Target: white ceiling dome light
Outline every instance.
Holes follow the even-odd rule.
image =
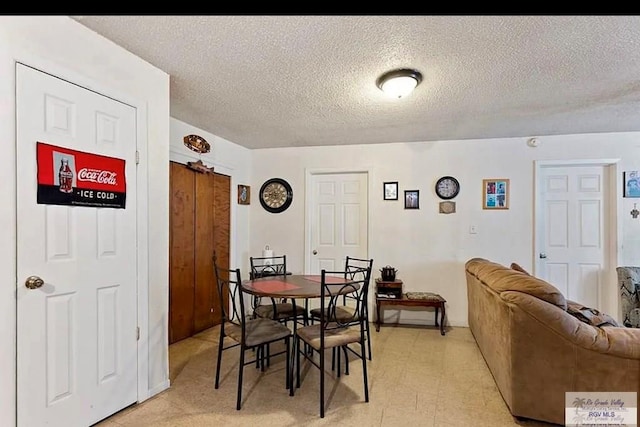
[[[376,82],[377,86],[387,95],[394,98],[401,98],[409,95],[422,80],[422,74],[418,71],[410,69],[397,69],[386,73],[379,77]]]

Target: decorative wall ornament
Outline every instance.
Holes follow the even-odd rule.
[[[202,154],[210,152],[211,148],[210,144],[202,137],[194,134],[186,135],[183,139],[184,145],[191,150],[200,154]]]

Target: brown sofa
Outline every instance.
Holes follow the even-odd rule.
[[[468,320],[470,329],[507,405],[514,416],[533,419],[565,425],[565,392],[637,392],[640,396],[640,329],[594,325],[567,312],[568,303],[560,291],[549,283],[520,271],[480,258],[473,258],[465,263],[468,297]],[[605,316],[596,316],[601,324],[602,320]]]

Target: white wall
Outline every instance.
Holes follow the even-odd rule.
[[[147,182],[140,184],[151,208],[143,222],[145,238],[140,244],[147,249],[143,255],[149,267],[140,273],[147,278],[141,297],[148,305],[148,317],[141,319],[141,348],[148,353],[144,370],[138,374],[146,380],[140,392],[141,398],[160,391],[168,386],[168,184],[169,150],[169,75],[152,66],[65,16],[34,17],[0,16],[0,137],[3,154],[0,158],[0,178],[3,202],[0,208],[0,223],[4,225],[0,240],[0,340],[0,412],[1,425],[15,425],[16,331],[16,284],[25,278],[16,278],[16,242],[15,87],[15,61],[22,62],[71,81],[78,82],[131,104],[144,114],[139,117],[139,143],[146,148],[140,167],[146,171]]]
[[[231,218],[230,251],[230,264],[233,268],[240,267],[244,276],[248,270],[249,220],[249,206],[237,204],[237,184],[247,185],[250,181],[251,165],[251,150],[243,147],[176,119],[172,118],[170,130],[170,160],[176,162],[184,164],[190,161],[201,160],[208,167],[214,167],[214,171],[231,177]],[[183,142],[184,136],[194,134],[201,136],[211,144],[211,151],[200,156],[186,147]],[[258,202],[254,193],[250,195],[252,203]]]
[[[292,185],[294,194],[292,206],[286,211],[276,215],[268,213],[257,202],[251,205],[251,221],[250,252],[259,254],[266,242],[278,253],[286,253],[291,271],[305,272],[304,259],[305,214],[304,195],[306,169],[364,167],[370,171],[369,240],[369,256],[374,258],[376,271],[386,265],[394,265],[405,285],[405,290],[438,292],[447,300],[447,318],[451,325],[467,326],[467,302],[464,263],[472,257],[479,256],[507,265],[514,261],[533,272],[534,160],[621,158],[618,171],[640,170],[640,133],[619,133],[539,137],[540,145],[535,148],[527,146],[525,138],[382,144],[370,146],[343,146],[253,150],[253,178],[251,184],[257,191],[265,180],[272,177],[282,177]],[[621,237],[619,262],[637,266],[640,258],[640,218],[633,220],[630,215],[635,199],[624,198],[622,202],[619,223]],[[502,211],[482,210],[482,178],[509,178],[511,186],[510,210]],[[438,213],[438,199],[433,189],[437,179],[445,174],[455,176],[461,184],[461,191],[455,199],[457,213],[446,215]],[[420,210],[404,210],[403,200],[404,190],[420,189]],[[382,183],[386,181],[399,181],[399,201],[382,201]],[[433,322],[433,315],[419,312],[401,312],[399,321]],[[470,225],[477,226],[478,234],[469,234]]]

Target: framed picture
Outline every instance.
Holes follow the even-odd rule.
[[[398,182],[384,182],[383,187],[383,199],[386,200],[398,200]]]
[[[633,198],[640,198],[640,171],[623,171],[624,187],[624,197]]]
[[[404,208],[407,209],[419,209],[419,190],[405,190],[404,193]]]
[[[244,185],[238,185],[238,204],[245,205],[249,205],[250,203],[250,186]]]
[[[496,210],[505,209],[509,209],[509,194],[510,190],[509,185],[509,179],[498,178],[494,179],[483,179],[483,209],[498,209]]]

